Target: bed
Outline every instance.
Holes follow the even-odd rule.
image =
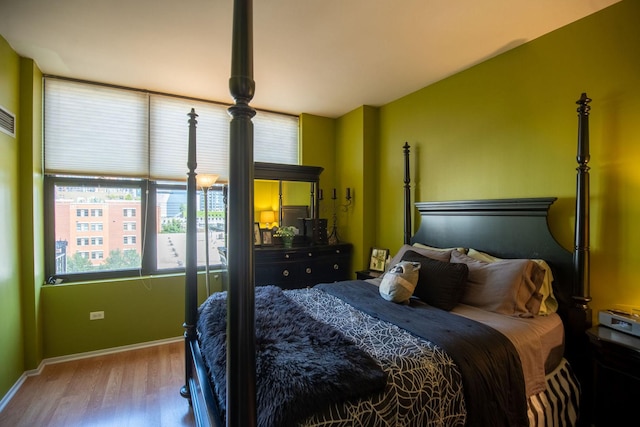
[[[185,282],[185,383],[180,393],[190,401],[198,426],[298,425],[302,426],[381,425],[466,425],[471,426],[578,425],[587,369],[581,360],[591,319],[589,288],[589,177],[588,120],[590,99],[584,93],[577,103],[579,120],[575,247],[571,253],[558,244],[549,231],[546,218],[555,198],[538,198],[414,203],[420,217],[419,229],[413,234],[408,143],[403,147],[405,159],[404,243],[382,278],[367,281],[353,280],[285,292],[274,286],[254,287],[252,234],[253,164],[252,108],[248,105],[253,95],[251,24],[251,1],[235,1],[232,73],[229,86],[236,103],[230,108],[231,120],[230,172],[228,192],[228,252],[228,291],[214,294],[201,305],[197,305],[196,224],[196,112],[190,111],[187,193],[187,251]],[[401,303],[385,300],[380,292],[409,278],[415,285],[414,295]],[[485,283],[505,283],[487,296]]]

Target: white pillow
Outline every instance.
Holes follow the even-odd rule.
[[[417,262],[402,261],[392,267],[384,276],[379,287],[379,293],[386,300],[399,303],[404,303],[408,301],[413,294],[418,281],[421,264]]]

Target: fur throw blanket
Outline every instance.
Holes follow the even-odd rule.
[[[386,383],[386,374],[372,358],[333,327],[315,320],[298,305],[287,298],[280,288],[273,286],[256,287],[255,295],[256,317],[256,358],[257,420],[259,426],[291,426],[304,419],[313,413],[324,410],[332,403],[362,397],[383,389]],[[226,392],[226,291],[212,295],[200,308],[198,327],[203,355],[208,365],[223,418],[225,417]]]

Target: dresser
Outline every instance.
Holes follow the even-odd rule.
[[[312,286],[319,283],[327,283],[345,280],[349,280],[352,251],[352,245],[347,243],[332,245],[320,245],[286,248],[276,246],[270,247],[259,247],[255,249],[255,281],[257,286],[273,284],[285,289],[303,288]]]

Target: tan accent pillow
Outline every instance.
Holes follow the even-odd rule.
[[[446,252],[447,251],[456,250],[462,253],[467,253],[467,249],[462,247],[441,248],[425,245],[421,243],[415,242],[412,246],[419,248],[428,249],[438,251],[442,251]]]
[[[399,303],[406,303],[412,296],[418,281],[421,264],[417,262],[402,261],[392,267],[384,276],[379,287],[379,293],[386,300]]]
[[[451,263],[465,263],[469,270],[466,287],[460,302],[469,305],[489,311],[507,315],[523,317],[531,317],[535,314],[527,305],[534,294],[538,292],[544,278],[544,271],[536,262],[526,259],[508,259],[492,262],[481,261],[455,251],[451,255]]]
[[[453,251],[452,249],[446,250],[437,250],[418,247],[404,244],[393,257],[390,262],[388,266],[393,266],[400,262],[403,256],[407,251],[411,250],[416,252],[424,256],[441,261],[448,262],[450,261],[450,256]]]
[[[558,307],[558,303],[554,295],[552,286],[553,280],[553,276],[551,268],[545,260],[539,259],[531,259],[535,262],[543,269],[545,273],[543,281],[538,293],[534,294],[532,298],[536,300],[529,304],[533,313],[539,315],[546,315],[557,312]],[[480,251],[470,248],[467,253],[467,255],[475,259],[490,262],[502,261],[502,259]],[[535,310],[535,301],[538,301],[539,307],[537,313]]]

